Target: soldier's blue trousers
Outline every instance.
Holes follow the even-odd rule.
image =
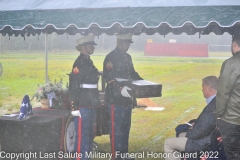
[[[95,126],[96,114],[96,108],[80,108],[80,110],[81,118],[77,117],[74,117],[74,121],[76,130],[76,135],[74,148],[74,152],[81,153],[82,157],[83,158],[76,158],[76,160],[89,160],[86,153],[88,153],[88,154],[92,151],[92,147],[93,141],[95,134],[94,130]]]
[[[108,105],[109,112],[110,116],[110,124],[109,129],[110,127],[110,131],[111,151],[113,156],[117,159],[121,158],[125,158],[124,155],[124,153],[128,153],[128,147],[129,135],[131,124],[131,118],[132,110],[132,106],[119,106],[111,104],[112,105]],[[123,157],[120,156],[122,155]]]

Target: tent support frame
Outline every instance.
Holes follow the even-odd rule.
[[[48,38],[48,34],[46,33],[45,33],[45,80],[47,84],[48,80],[48,49],[47,51],[48,47],[48,43],[47,45]]]

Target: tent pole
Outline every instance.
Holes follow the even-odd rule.
[[[48,78],[48,54],[47,49],[48,47],[47,42],[48,38],[47,40],[48,36],[46,32],[45,35],[45,79],[47,84]]]

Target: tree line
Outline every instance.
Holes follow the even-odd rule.
[[[174,35],[170,33],[164,36],[157,33],[153,35],[148,35],[144,34],[138,35],[134,35],[133,38],[134,43],[131,45],[131,49],[139,51],[144,51],[144,46],[147,42],[149,40],[156,43],[169,43],[170,40],[174,40],[178,43],[200,43],[207,44],[213,47],[209,47],[210,50],[217,51],[221,51],[225,50],[229,51],[229,47],[231,43],[231,36],[227,33],[220,35],[216,35],[212,33],[208,35],[201,35],[200,38],[198,34],[192,35],[187,35],[184,33],[180,35]],[[0,35],[0,53],[5,53],[8,51],[18,51],[22,50],[27,51],[41,51],[45,49],[45,34],[40,34],[42,35],[30,36],[24,38],[20,36],[17,37],[13,36],[9,37],[8,35],[4,36]],[[75,50],[76,40],[81,36],[80,34],[72,35],[62,34],[64,35],[58,35],[54,33],[47,36],[48,38],[47,42],[49,51],[55,51],[57,52]],[[116,44],[116,39],[114,35],[109,35],[103,34],[94,38],[97,44],[96,48],[101,51],[111,50],[115,48]]]

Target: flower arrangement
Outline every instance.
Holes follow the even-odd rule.
[[[68,86],[64,87],[63,86],[62,78],[59,82],[56,83],[56,80],[53,84],[49,78],[48,77],[47,83],[44,85],[38,85],[38,88],[34,95],[33,94],[32,100],[35,99],[39,102],[43,99],[49,99],[50,107],[53,108],[65,108],[67,104],[67,100]]]

